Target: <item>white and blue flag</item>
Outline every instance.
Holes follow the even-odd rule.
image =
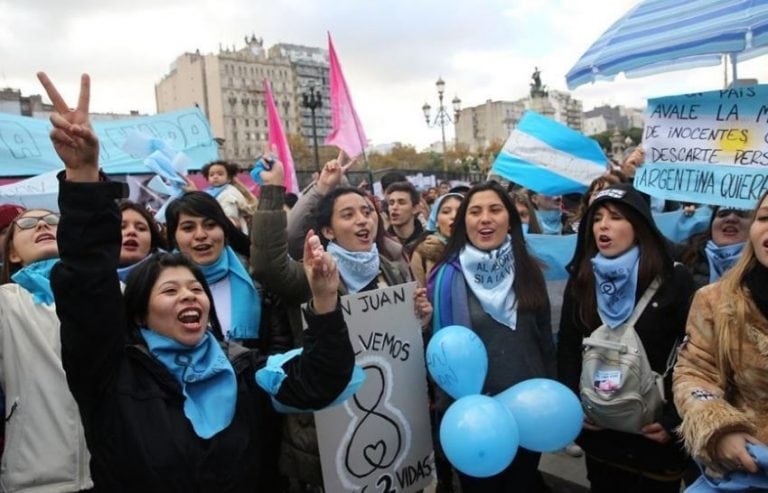
[[[558,195],[585,192],[592,181],[606,172],[608,160],[596,141],[587,137],[580,133],[533,111],[527,111],[513,131],[493,164],[492,172],[538,193],[548,195]]]

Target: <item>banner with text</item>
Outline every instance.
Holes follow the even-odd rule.
[[[218,149],[204,114],[197,107],[178,111],[148,116],[109,121],[93,121],[92,125],[100,140],[100,164],[106,174],[146,173],[150,171],[143,163],[144,159],[126,153],[122,148],[129,132],[135,130],[164,140],[174,149],[185,153],[192,163],[188,170],[198,170],[206,163],[218,158]],[[51,143],[49,136],[52,126],[48,120],[0,113],[0,176],[36,176],[52,170],[62,170],[63,166]]]
[[[322,467],[326,491],[362,491],[411,492],[423,489],[434,480],[435,472],[428,410],[427,383],[420,323],[414,312],[415,282],[342,297],[341,304],[356,356],[356,364],[366,372],[366,380],[362,388],[343,404],[315,413]]]
[[[749,209],[754,207],[758,198],[768,187],[768,84],[649,99],[643,141],[647,163],[638,169],[633,182],[638,189],[651,195],[679,201],[732,206]]]

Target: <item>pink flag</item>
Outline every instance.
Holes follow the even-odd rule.
[[[353,158],[361,154],[367,144],[367,139],[355,109],[337,57],[331,37],[329,32],[328,37],[328,46],[330,62],[330,95],[332,115],[332,130],[326,139],[326,145],[334,145],[342,149],[349,157]]]
[[[274,100],[269,82],[264,78],[265,98],[268,120],[268,140],[270,147],[274,146],[277,150],[279,160],[283,163],[284,169],[284,183],[287,192],[298,193],[298,183],[294,165],[290,150]]]

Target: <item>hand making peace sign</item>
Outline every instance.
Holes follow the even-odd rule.
[[[98,163],[99,147],[98,139],[91,127],[89,117],[90,81],[88,74],[81,75],[81,86],[77,108],[70,108],[66,103],[56,88],[44,72],[39,72],[37,75],[53,104],[55,112],[51,115],[50,120],[53,126],[50,136],[57,153],[64,163],[66,168],[66,179],[70,181],[90,182],[99,180],[99,167]]]
[[[357,162],[357,158],[349,159],[343,150],[341,149],[337,158],[329,161],[325,164],[317,181],[316,188],[321,195],[325,195],[331,191],[339,185],[344,174],[350,168]]]

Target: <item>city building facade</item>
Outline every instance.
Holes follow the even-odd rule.
[[[311,146],[312,124],[309,111],[302,107],[302,94],[307,87],[315,87],[322,96],[322,107],[315,112],[320,145],[330,130],[330,109],[327,52],[318,48],[279,44],[266,51],[262,40],[253,35],[245,38],[245,47],[238,49],[234,47],[219,48],[219,52],[204,55],[199,52],[183,54],[174,61],[170,70],[155,87],[157,112],[166,112],[192,106],[198,106],[208,119],[214,136],[219,144],[222,158],[248,168],[261,153],[269,137],[263,80],[270,81],[273,96],[286,134],[300,134]]]

